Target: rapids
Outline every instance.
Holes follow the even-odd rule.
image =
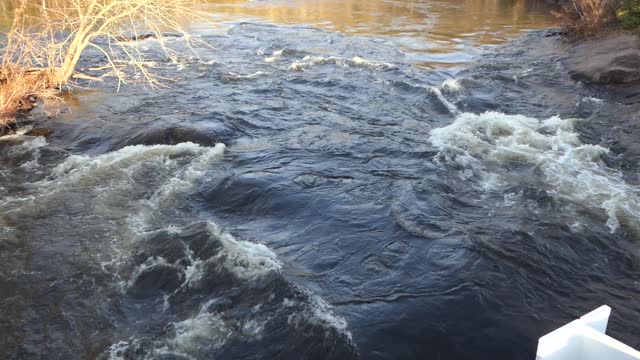
[[[495,18],[476,34],[437,33],[437,38],[414,37],[427,24],[438,30],[437,20],[413,2],[393,1],[400,7],[410,4],[423,12],[405,13],[406,27],[392,21],[390,33],[354,10],[368,31],[359,31],[354,24],[322,21],[337,14],[310,11],[303,24],[276,20],[283,4],[273,2],[275,21],[248,19],[267,3],[251,3],[215,28],[198,27],[193,31],[209,46],[197,46],[197,57],[167,55],[157,50],[156,39],[146,39],[134,45],[149,50],[162,76],[175,78],[169,89],[122,88],[118,95],[106,83],[93,90],[79,89],[69,101],[71,109],[55,119],[26,119],[24,125],[52,129],[49,138],[28,136],[26,132],[0,137],[0,324],[0,357],[4,359],[402,359],[533,359],[538,337],[604,303],[613,308],[609,334],[633,346],[640,346],[639,190],[638,159],[632,142],[616,134],[633,132],[638,105],[633,94],[622,94],[572,81],[563,65],[563,42],[550,31],[531,31],[501,46],[494,45],[533,25],[529,22],[493,27],[512,14]],[[445,22],[454,20],[458,3],[433,2]],[[89,51],[82,66],[93,64],[100,55]],[[225,5],[215,5],[221,14],[234,13]],[[184,45],[178,37],[170,45],[179,49]]]

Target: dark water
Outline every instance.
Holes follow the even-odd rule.
[[[36,125],[54,130],[50,138],[15,136],[0,139],[0,225],[0,357],[10,359],[271,359],[400,359],[534,359],[538,337],[604,303],[614,308],[608,333],[634,347],[640,346],[638,216],[640,189],[631,142],[614,142],[616,132],[633,132],[634,98],[573,82],[562,65],[563,42],[547,32],[534,32],[504,46],[486,51],[463,69],[421,69],[399,44],[386,37],[345,34],[299,25],[275,25],[258,22],[231,22],[218,29],[197,31],[210,47],[196,48],[201,59],[182,57],[172,60],[155,51],[154,39],[139,43],[156,55],[160,73],[179,77],[170,89],[151,90],[126,86],[119,95],[109,94],[108,88],[76,91],[69,114]],[[88,53],[85,64],[100,60],[97,54]],[[611,116],[620,121],[611,129]]]

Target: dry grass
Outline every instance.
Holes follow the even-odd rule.
[[[47,90],[46,78],[38,74],[33,74],[25,73],[21,68],[13,66],[3,66],[0,72],[0,125],[5,125],[13,122],[17,113],[28,111],[34,107],[36,100],[47,97],[43,92]]]
[[[599,34],[609,24],[615,19],[614,5],[614,1],[610,0],[572,0],[571,5],[565,7],[559,11],[553,12],[554,15],[560,19],[562,28],[570,35],[577,37],[590,37]]]
[[[28,103],[35,99],[44,99],[51,89],[61,89],[76,79],[99,81],[106,77],[115,77],[117,88],[135,78],[141,78],[153,86],[161,85],[164,80],[155,76],[144,54],[139,48],[123,40],[135,39],[143,35],[155,37],[163,49],[167,50],[165,32],[181,35],[188,45],[191,39],[182,26],[184,20],[200,16],[193,8],[193,0],[11,0],[14,16],[0,64],[0,124],[11,122],[17,112],[29,109]],[[105,63],[85,71],[91,73],[80,73],[77,68],[82,54],[90,47],[102,55]]]

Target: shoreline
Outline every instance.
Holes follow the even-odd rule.
[[[590,75],[596,76],[607,71],[607,63],[593,70],[594,74],[577,73],[576,67],[581,64],[580,59],[591,59],[594,53],[602,52],[600,48],[591,46],[595,44],[611,43],[607,50],[628,46],[630,34],[626,33],[614,33],[599,38],[583,40],[569,40],[564,37],[554,28],[528,32],[496,48],[493,53],[486,54],[461,73],[468,74],[487,67],[500,58],[507,59],[505,63],[493,67],[510,74],[509,79],[518,82],[532,80],[535,86],[528,91],[538,90],[535,96],[544,107],[529,106],[531,111],[527,115],[543,118],[555,115],[566,117],[579,117],[586,120],[579,125],[580,134],[590,143],[603,145],[614,153],[616,158],[607,160],[613,164],[619,166],[634,183],[640,184],[640,176],[632,172],[635,164],[640,163],[640,144],[633,140],[640,138],[640,103],[640,80],[625,82],[601,82],[589,81],[585,76]],[[507,113],[518,113],[515,108],[506,103],[497,108]],[[605,59],[613,62],[616,58],[615,53]],[[640,37],[634,36],[636,43],[640,47]],[[518,74],[519,67],[523,69],[522,74]],[[549,69],[552,74],[547,74],[545,69]],[[640,67],[629,71],[640,71]],[[506,69],[513,64],[513,70]],[[515,97],[508,98],[515,102]]]

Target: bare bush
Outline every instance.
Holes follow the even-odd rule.
[[[596,35],[602,31],[611,21],[615,19],[614,6],[614,1],[608,0],[572,0],[571,4],[558,11],[552,13],[561,20],[561,27],[571,35],[581,37],[588,37]]]
[[[193,8],[193,0],[12,0],[13,4],[13,23],[7,35],[7,43],[3,53],[0,68],[0,123],[9,121],[29,98],[43,98],[49,89],[59,89],[76,79],[100,80],[107,75],[116,77],[119,86],[131,80],[130,74],[134,73],[153,86],[160,85],[162,79],[157,78],[150,69],[150,62],[146,61],[144,53],[138,48],[127,43],[145,37],[154,37],[165,50],[165,33],[170,32],[182,36],[188,45],[191,39],[183,27],[184,20],[200,16]],[[82,54],[89,48],[94,49],[103,56],[105,63],[88,70],[91,74],[79,72],[77,68]]]

